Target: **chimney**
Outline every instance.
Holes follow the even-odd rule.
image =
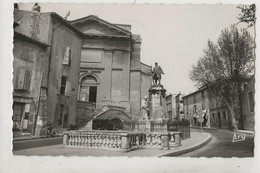
[[[19,9],[18,3],[14,3],[14,9]]]
[[[40,12],[41,10],[41,8],[38,3],[35,3],[32,9],[32,11]]]

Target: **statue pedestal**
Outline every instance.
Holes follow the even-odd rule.
[[[163,85],[152,85],[150,89],[149,90],[149,101],[148,105],[150,112],[150,120],[151,120],[157,123],[162,122],[168,121],[169,119],[166,108],[166,102],[165,95],[166,89],[163,88]]]
[[[148,107],[150,112],[149,115],[149,120],[139,120],[138,125],[139,131],[152,131],[156,132],[160,131],[167,131],[167,124],[169,120],[169,118],[166,109],[166,103],[165,94],[166,90],[163,87],[163,85],[152,85],[150,89],[149,88]]]
[[[138,123],[138,127],[139,131],[151,131],[151,122],[149,120],[145,121],[146,120],[140,120]]]

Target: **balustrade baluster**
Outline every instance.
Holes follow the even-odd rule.
[[[75,134],[75,146],[78,146],[79,144],[79,134]]]
[[[122,139],[120,135],[118,135],[118,139],[117,142],[118,140],[117,146],[118,144],[118,148],[121,148],[122,143]]]
[[[81,134],[81,146],[85,147],[84,146],[85,142],[85,135],[83,134]]]
[[[107,134],[104,134],[103,143],[103,147],[106,148],[107,146]]]
[[[106,144],[107,148],[110,148],[110,135],[108,133],[107,137],[107,141]]]
[[[150,134],[146,134],[146,144],[149,145],[150,145],[151,140],[150,139]]]
[[[133,140],[134,142],[133,135],[131,134],[129,134],[129,138],[130,142],[129,148],[132,148],[133,146]]]
[[[111,139],[111,148],[114,148],[114,134],[112,134]]]
[[[135,145],[138,146],[139,146],[139,136],[137,135],[133,136],[135,137]]]
[[[98,149],[99,145],[99,134],[96,134],[96,146]]]
[[[94,138],[94,147],[97,147],[97,135],[95,133]]]
[[[89,143],[88,141],[89,147],[92,147],[92,141],[93,139],[92,134],[90,134],[88,135],[89,139],[88,138]]]
[[[89,147],[89,136],[90,135],[86,134],[85,145],[87,147]]]
[[[72,132],[72,142],[71,140],[72,146],[75,146],[75,136]]]
[[[118,135],[115,135],[114,138],[114,147],[117,148],[118,148]]]
[[[81,134],[78,134],[78,146],[82,145],[81,144]]]
[[[88,137],[87,139],[87,134],[84,134],[84,145],[83,143],[84,147],[87,147]]]
[[[101,147],[101,134],[98,134],[97,137],[97,147]]]
[[[100,137],[100,147],[103,148],[104,148],[104,143],[105,137],[104,139],[104,134],[101,134]]]
[[[94,142],[95,144],[94,139],[94,134],[89,135],[91,136],[91,147],[94,147]]]
[[[68,142],[69,145],[72,145],[72,139],[71,134],[68,134],[69,141]]]
[[[77,136],[78,140],[77,139],[78,143],[77,145],[80,146],[81,144],[81,134],[78,134],[78,138]]]
[[[173,145],[175,141],[174,137],[174,133],[173,132],[170,136],[170,144]]]
[[[162,143],[162,135],[159,134],[157,137],[158,137],[158,142],[157,143],[159,147]]]
[[[81,139],[81,134],[78,134],[78,146],[81,146],[81,141],[82,137]]]
[[[155,146],[157,142],[156,139],[156,134],[152,134],[152,146]]]

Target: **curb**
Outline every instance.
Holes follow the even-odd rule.
[[[156,157],[166,157],[173,156],[177,156],[193,151],[198,149],[207,144],[211,139],[211,136],[208,132],[208,137],[206,138],[207,139],[199,143],[194,145],[194,146],[187,147],[182,149],[178,151],[169,152],[169,153],[161,155],[157,155]]]
[[[238,130],[237,133],[242,133],[250,135],[253,135],[253,137],[255,133],[253,132],[255,131],[250,131],[242,130]]]
[[[50,139],[59,138],[63,138],[59,136],[56,137],[48,137],[50,138],[44,137],[38,137],[24,138],[19,138],[15,139],[14,137],[13,142],[24,141],[34,140],[41,139]]]
[[[217,128],[209,127],[203,127],[203,129],[210,130],[217,130]],[[192,126],[189,128],[194,129],[200,129],[200,127],[198,126]]]

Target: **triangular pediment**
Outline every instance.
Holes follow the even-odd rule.
[[[121,110],[110,109],[106,110],[93,117],[94,120],[106,120],[119,119],[124,122],[125,121],[131,121],[131,118],[123,111]]]
[[[118,25],[112,24],[97,17],[98,16],[91,16],[93,15],[72,21],[71,20],[71,24],[78,28],[79,30],[85,34],[90,35],[97,35],[118,36],[129,37],[131,34],[131,32],[126,29],[122,28],[124,27],[119,27]]]

